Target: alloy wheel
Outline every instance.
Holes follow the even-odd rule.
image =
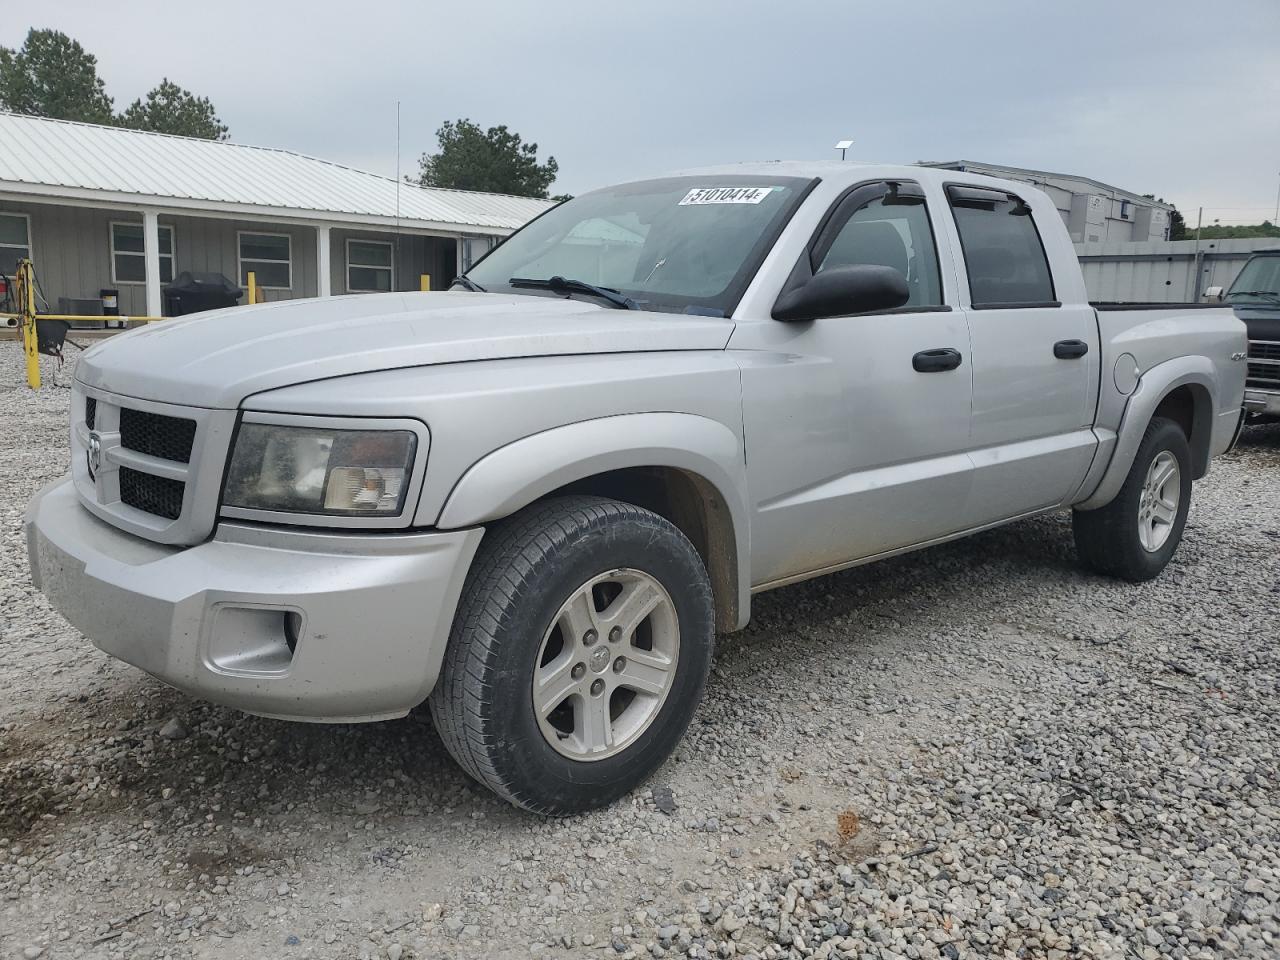
[[[1176,458],[1169,450],[1163,450],[1151,461],[1139,499],[1139,538],[1143,549],[1153,553],[1159,551],[1169,539],[1176,521],[1181,493],[1180,484],[1180,469]]]
[[[541,733],[557,752],[576,761],[596,761],[615,755],[633,743],[655,720],[674,682],[679,653],[679,622],[671,597],[655,578],[639,570],[622,568],[594,577],[576,589],[558,611],[542,640],[533,679],[533,704]]]

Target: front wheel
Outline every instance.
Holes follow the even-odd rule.
[[[429,702],[435,724],[449,752],[470,775],[517,806],[539,813],[568,814],[608,804],[644,781],[669,755],[685,731],[700,700],[710,666],[714,636],[714,618],[709,577],[695,548],[674,524],[633,504],[577,495],[541,502],[487,531],[464,588],[441,674]]]
[[[1073,512],[1073,531],[1078,553],[1085,565],[1101,573],[1137,583],[1152,579],[1165,568],[1181,540],[1189,508],[1192,485],[1189,443],[1180,426],[1172,420],[1156,417],[1149,423],[1129,472],[1116,498],[1100,509]]]

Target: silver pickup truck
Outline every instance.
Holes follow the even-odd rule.
[[[398,717],[427,701],[444,744],[471,776],[524,809],[564,814],[607,803],[639,784],[669,755],[692,719],[708,674],[715,634],[744,627],[755,593],[1043,513],[1072,509],[1079,556],[1092,570],[1138,582],[1159,574],[1181,540],[1193,482],[1232,444],[1242,422],[1246,331],[1229,308],[1091,306],[1061,216],[1044,194],[1024,184],[910,166],[774,163],[722,167],[597,190],[551,209],[491,252],[448,292],[368,295],[245,307],[168,321],[109,340],[82,355],[72,395],[70,476],[39,492],[26,518],[32,573],[51,603],[103,650],[190,694],[272,718],[351,722]]]

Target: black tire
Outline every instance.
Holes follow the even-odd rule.
[[[1148,425],[1129,472],[1118,494],[1110,503],[1098,509],[1073,511],[1073,533],[1078,555],[1085,566],[1099,573],[1133,582],[1144,582],[1157,576],[1169,562],[1181,541],[1191,498],[1192,482],[1190,449],[1187,438],[1177,422],[1157,416]],[[1179,498],[1174,519],[1165,542],[1158,550],[1150,551],[1143,546],[1139,533],[1139,522],[1144,486],[1149,468],[1161,452],[1168,452],[1176,459],[1179,470]]]
[[[640,507],[593,496],[572,496],[539,502],[487,530],[463,589],[440,677],[429,700],[433,720],[448,751],[469,775],[518,807],[541,814],[565,815],[607,805],[645,781],[668,757],[685,732],[701,698],[712,659],[715,617],[709,578],[698,552],[679,529],[662,517]],[[552,747],[542,733],[534,710],[533,681],[542,641],[563,603],[594,576],[624,567],[642,571],[660,582],[672,601],[680,632],[672,685],[650,723],[629,746],[613,756],[588,761],[569,759]]]

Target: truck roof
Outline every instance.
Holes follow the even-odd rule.
[[[981,174],[904,164],[846,161],[783,160],[779,161],[751,161],[682,169],[669,172],[664,176],[752,176],[795,177],[808,179],[819,178],[825,181],[855,183],[871,179],[909,179],[923,183],[970,183],[1021,191],[1039,188],[1025,182],[1008,180]],[[645,177],[636,180],[656,179]]]

